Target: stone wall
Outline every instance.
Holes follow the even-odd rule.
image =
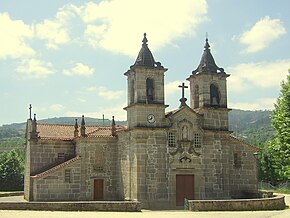
[[[30,170],[30,174],[33,175],[40,173],[46,170],[75,156],[75,147],[73,143],[74,142],[69,141],[53,140],[41,140],[41,139],[37,141],[36,142],[32,141],[28,144],[30,144],[30,164],[31,162]]]
[[[255,158],[254,154],[257,150],[257,148],[251,145],[249,145],[231,137],[229,139],[229,145],[231,149],[230,152],[229,157],[231,157],[229,164],[230,168],[230,182],[229,180],[230,186],[230,194],[231,198],[246,198],[250,196],[254,196],[257,194],[258,188],[257,186],[258,184],[257,159]],[[235,153],[238,160],[234,160]]]
[[[87,202],[83,201],[81,202],[0,202],[0,210],[27,210],[50,211],[105,211],[128,212],[141,212],[140,202],[136,201],[103,201],[93,202],[89,201]]]
[[[228,130],[228,113],[229,109],[225,108],[200,108],[202,109],[197,109],[198,113],[202,114],[204,118],[203,127],[203,128],[211,130]]]
[[[168,183],[167,158],[166,151],[166,133],[164,129],[136,128],[119,137],[119,155],[121,167],[121,185],[124,191],[124,198],[134,200],[136,199],[141,202],[143,208],[152,208],[157,207],[161,208],[168,204],[168,189],[167,191]]]
[[[112,200],[121,199],[121,197],[117,195],[117,180],[119,179],[116,168],[117,162],[117,138],[78,138],[76,146],[76,154],[81,156],[81,178],[80,185],[81,183],[80,198],[82,200],[94,200],[94,179],[104,179],[104,196],[103,196],[105,200]]]
[[[206,107],[210,105],[210,85],[213,84],[218,87],[220,94],[220,106],[224,108],[228,107],[227,106],[227,89],[226,80],[227,74],[222,74],[202,73],[198,73],[200,74],[192,75],[189,77],[190,85],[190,104],[193,109],[198,107],[195,103],[194,98],[196,84],[199,88],[199,93],[197,93],[199,96],[198,108]]]
[[[284,196],[276,196],[272,198],[249,199],[224,200],[186,200],[186,204],[185,202],[186,207],[185,209],[192,211],[244,211],[267,210],[281,210],[285,209],[286,205],[285,204]]]
[[[80,173],[81,165],[81,161],[77,160],[61,169],[47,175],[43,176],[39,178],[32,178],[33,184],[33,201],[71,201],[80,199],[80,189],[81,171]],[[67,176],[65,171],[69,172],[69,178],[64,178]]]

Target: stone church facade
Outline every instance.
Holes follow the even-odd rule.
[[[26,138],[27,136],[25,167],[25,199],[32,201],[72,201],[95,200],[140,200],[143,208],[175,208],[183,205],[184,199],[225,199],[249,196],[257,193],[257,163],[254,154],[258,149],[232,136],[228,126],[227,90],[226,81],[228,76],[223,69],[217,66],[210,51],[210,46],[207,38],[199,66],[187,78],[190,84],[190,106],[184,95],[185,83],[180,86],[182,90],[182,96],[180,100],[180,107],[173,111],[165,112],[166,107],[164,93],[164,77],[167,69],[162,66],[160,62],[156,62],[148,47],[146,35],[144,33],[143,44],[135,62],[125,74],[128,84],[128,104],[126,108],[128,126],[117,126],[113,117],[111,126],[86,126],[84,115],[80,125],[76,121],[74,125],[40,124],[31,115],[27,122]]]

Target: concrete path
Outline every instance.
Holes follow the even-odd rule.
[[[81,217],[88,218],[145,218],[207,218],[269,218],[290,218],[290,209],[285,210],[277,211],[252,211],[230,212],[199,212],[177,211],[156,211],[144,210],[141,212],[83,212],[72,212],[50,211],[27,211],[5,210],[0,210],[0,218],[83,218]],[[18,201],[23,199],[19,197],[11,197],[1,198],[0,201]],[[290,203],[290,195],[285,195],[286,203],[289,207]]]

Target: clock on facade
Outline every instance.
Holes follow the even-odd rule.
[[[155,121],[155,116],[153,114],[149,114],[147,117],[147,121],[150,123],[154,123]]]

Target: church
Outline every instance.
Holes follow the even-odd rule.
[[[31,116],[31,108],[26,130],[24,198],[29,201],[71,201],[116,200],[139,200],[143,209],[174,209],[184,205],[184,199],[223,199],[240,198],[257,194],[257,160],[254,153],[259,149],[232,136],[228,124],[228,114],[230,110],[227,106],[227,79],[229,75],[222,68],[218,67],[211,53],[207,37],[199,65],[188,76],[190,95],[189,104],[184,95],[184,89],[188,87],[180,83],[182,94],[179,107],[174,110],[166,112],[166,108],[164,92],[164,77],[167,70],[160,62],[156,62],[149,48],[146,34],[144,34],[142,46],[135,62],[124,74],[127,78],[128,105],[124,108],[127,112],[127,126],[116,126],[113,116],[111,126],[92,126],[86,125],[84,115],[80,123],[76,120],[72,125],[50,124],[38,124],[36,118]]]

